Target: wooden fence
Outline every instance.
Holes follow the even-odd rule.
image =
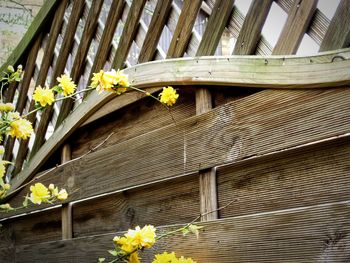
[[[107,1],[62,0],[47,1],[19,46],[4,66],[23,64],[25,71],[21,85],[12,85],[5,94],[6,100],[15,103],[17,112],[23,113],[35,108],[31,98],[35,85],[55,85],[57,76],[68,73],[81,89],[86,87],[92,74],[102,68],[124,68],[132,84],[157,95],[163,85],[172,85],[179,90],[180,98],[171,115],[155,101],[138,93],[129,92],[121,96],[93,92],[84,98],[65,101],[29,118],[35,125],[35,134],[30,141],[18,141],[10,138],[5,143],[6,159],[14,163],[6,173],[13,187],[8,198],[13,205],[20,204],[33,182],[53,183],[68,190],[70,198],[61,204],[32,207],[1,215],[0,262],[96,262],[98,257],[104,257],[114,235],[135,225],[154,224],[162,231],[187,223],[201,213],[235,202],[225,209],[202,217],[204,228],[199,238],[175,236],[159,243],[155,249],[142,255],[145,262],[150,262],[153,254],[165,250],[191,257],[200,262],[350,262],[349,217],[349,174],[350,88],[350,48],[350,0],[341,0],[331,21],[318,9],[316,0],[253,1],[245,18],[232,0],[209,0]],[[276,43],[273,47],[260,33],[273,5],[279,5],[289,16]],[[302,57],[294,56],[306,33],[319,45],[320,54]],[[213,56],[222,53],[218,48],[224,35],[236,40],[231,56]],[[205,20],[198,30],[195,24]]]

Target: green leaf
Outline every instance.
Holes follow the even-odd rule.
[[[191,224],[188,228],[190,232],[196,235],[196,236],[198,240],[199,234],[199,230],[203,228],[203,226],[192,225]]]
[[[118,252],[115,250],[108,250],[108,251],[111,255],[116,256],[118,255]]]
[[[28,205],[28,201],[29,199],[28,194],[27,194],[24,199],[23,204],[22,202],[23,207],[27,207]]]
[[[189,232],[188,228],[184,228],[183,230],[182,228],[182,232],[183,236],[187,235],[190,231]]]
[[[105,258],[99,258],[98,261],[98,263],[104,262],[105,260]]]

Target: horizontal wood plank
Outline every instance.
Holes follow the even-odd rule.
[[[307,90],[268,90],[260,92],[217,108],[207,113],[178,122],[177,125],[171,125],[92,153],[82,158],[59,167],[48,173],[41,181],[47,184],[52,182],[65,187],[71,193],[70,200],[77,200],[98,194],[141,185],[213,167],[220,164],[238,161],[249,157],[262,155],[296,146],[347,133],[350,129],[350,117],[348,103],[350,96],[350,89],[346,88],[339,89]],[[24,189],[18,196],[24,196],[28,189]]]
[[[168,182],[140,188],[106,196],[77,203],[73,206],[74,214],[73,221],[74,237],[79,237],[126,230],[137,225],[152,224],[156,226],[189,222],[199,214],[199,191],[197,174],[184,179],[182,178]]]
[[[350,53],[347,49],[342,52],[336,51],[312,57],[273,57],[267,58],[243,56],[227,58],[208,57],[201,59],[178,59],[146,63],[125,70],[132,84],[140,88],[149,86],[175,84],[185,85],[194,84],[210,84],[236,86],[253,86],[275,88],[297,88],[334,86],[343,85],[350,82],[350,73],[348,69],[350,62]],[[98,95],[94,90],[94,95],[90,97],[74,111],[49,139],[49,140],[30,161],[25,169],[13,182],[14,190],[36,173],[40,167],[50,156],[68,137],[98,109],[117,95],[106,93]],[[120,96],[121,102],[124,97]],[[122,107],[123,103],[117,106]]]
[[[226,209],[220,212],[221,218],[259,213],[285,209],[315,205],[331,202],[336,202],[348,200],[350,188],[350,178],[348,178],[350,158],[349,154],[350,150],[350,141],[348,137],[342,139],[309,146],[264,157],[240,162],[226,167],[218,168],[218,180],[219,206],[223,206],[231,200],[236,198],[240,199]]]
[[[350,223],[348,219],[350,215],[350,201],[345,202],[304,208],[242,217],[232,218],[200,224],[205,227],[200,233],[198,241],[194,235],[187,236],[176,235],[157,242],[153,249],[145,250],[141,256],[144,262],[152,262],[155,253],[169,252],[173,251],[180,256],[192,257],[196,262],[207,263],[217,262],[224,263],[257,263],[270,262],[281,263],[330,262],[335,263],[348,262],[350,244],[348,234],[350,230]],[[112,239],[115,235],[119,235],[123,233],[115,233],[106,235],[94,236],[67,241],[61,241],[16,247],[16,262],[96,262],[99,257],[104,257],[111,259],[106,250],[113,247]],[[162,227],[160,231],[171,230],[175,227]]]

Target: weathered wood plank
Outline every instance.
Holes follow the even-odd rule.
[[[180,234],[160,241],[155,245],[154,249],[146,250],[141,255],[144,262],[152,262],[154,254],[166,251],[174,251],[179,255],[191,257],[197,262],[209,263],[214,262],[230,263],[273,262],[280,263],[293,262],[297,263],[314,262],[328,262],[337,263],[349,261],[349,239],[347,234],[350,230],[350,224],[348,219],[350,216],[349,201],[340,203],[329,204],[286,211],[226,219],[214,222],[201,223],[204,227],[197,240],[194,234],[184,237]],[[108,257],[107,249],[113,247],[112,240],[115,235],[121,235],[121,233],[81,238],[75,240],[44,243],[17,247],[16,252],[16,262],[72,262],[76,259],[80,262],[94,262],[100,257]],[[174,229],[165,226],[161,231]],[[40,253],[43,249],[46,253]]]
[[[11,228],[13,232],[12,233],[13,238],[15,241],[15,245],[28,244],[34,244],[40,242],[59,240],[61,239],[61,220],[60,209],[53,209],[42,212],[28,215],[24,217],[15,218],[5,222],[1,222],[4,228]]]
[[[254,0],[251,4],[248,11],[247,15],[243,23],[243,25],[240,31],[234,48],[233,55],[247,55],[254,54],[256,50],[258,43],[261,38],[261,32],[272,4],[274,0],[268,0],[262,1],[258,0]]]
[[[183,56],[187,48],[192,32],[195,21],[199,10],[201,6],[202,0],[185,0],[182,8],[181,13],[177,22],[176,28],[173,35],[167,54],[167,58],[174,58]]]
[[[49,34],[49,39],[44,51],[44,59],[42,61],[38,76],[36,82],[36,86],[44,86],[50,66],[52,62],[54,54],[56,42],[62,27],[63,19],[68,0],[63,0],[60,4],[55,13],[52,25]],[[27,156],[29,140],[21,140],[20,145],[18,150],[13,173],[13,176],[17,175],[22,169],[23,163]],[[29,115],[28,119],[35,127],[36,119],[36,113]],[[29,112],[35,109],[35,102],[33,99],[30,104],[28,112]]]
[[[104,105],[90,117],[79,127],[82,127],[95,121],[115,111],[118,107],[114,106],[119,103],[119,97],[117,97],[113,99],[108,103]],[[162,88],[145,88],[144,90],[154,95],[156,93],[162,90]],[[127,93],[123,95],[123,96],[130,99],[133,102],[134,98],[137,94],[133,93]],[[146,97],[147,96],[143,93],[139,93],[139,99]]]
[[[33,21],[30,26],[28,30],[20,42],[0,69],[0,72],[4,72],[8,65],[13,65],[15,66],[19,64],[19,61],[23,60],[23,58],[38,34],[40,33],[47,24],[52,15],[56,11],[57,7],[61,1],[57,0],[51,1],[46,1]]]
[[[209,18],[206,28],[196,54],[197,56],[210,55],[214,55],[217,47],[229,18],[232,12],[233,8],[234,0],[216,0],[212,13]]]
[[[153,13],[151,22],[148,29],[148,33],[147,33],[141,49],[138,61],[140,63],[146,62],[152,60],[155,54],[160,37],[163,29],[168,19],[169,13],[171,9],[172,0],[158,0],[157,4]]]
[[[80,157],[93,149],[102,143],[104,144],[95,150],[97,150],[114,145],[152,131],[174,123],[172,116],[176,120],[186,119],[195,115],[194,94],[194,89],[181,89],[177,91],[181,94],[176,106],[172,107],[170,115],[163,105],[151,98],[145,98],[103,118],[98,120],[89,126],[85,126],[76,131],[69,140],[72,146],[73,158]],[[112,106],[113,100],[106,104]],[[133,94],[132,93],[122,95],[128,96]],[[114,102],[119,102],[116,97]],[[113,104],[113,109],[116,107]]]
[[[73,237],[73,233],[72,212],[72,203],[62,204],[61,216],[62,228],[62,239],[70,239]],[[62,148],[61,153],[61,163],[64,163],[70,161],[72,156],[71,148],[69,144],[65,144]]]
[[[232,199],[238,198],[239,200],[226,209],[220,212],[220,218],[245,215],[306,206],[317,205],[329,202],[336,202],[348,200],[349,186],[348,167],[349,159],[350,141],[348,137],[342,139],[304,147],[305,148],[274,154],[261,158],[257,158],[240,162],[233,165],[220,167],[217,170],[219,201],[219,206],[223,206]]]
[[[320,51],[324,51],[338,49],[348,47],[350,44],[350,2],[347,0],[342,0],[339,4],[331,22],[328,28],[320,47]]]
[[[309,27],[307,33],[316,43],[320,45],[325,35],[327,29],[330,23],[329,19],[318,9],[316,9],[316,10],[313,17]],[[289,13],[291,7],[293,3],[293,0],[278,0],[274,1],[286,12]]]
[[[73,4],[72,10],[75,10],[71,14],[65,34],[63,39],[61,48],[51,80],[50,87],[53,87],[57,82],[56,78],[60,76],[64,71],[67,60],[74,42],[74,38],[77,27],[85,5],[85,1],[74,1]],[[30,159],[34,156],[43,144],[45,141],[45,135],[50,121],[53,113],[53,106],[48,106],[50,107],[46,107],[41,116],[40,122],[36,131],[36,135],[32,149],[30,153]]]
[[[346,49],[342,52],[334,51],[317,56],[313,56],[304,58],[288,57],[270,57],[266,58],[238,56],[229,58],[217,58],[215,57],[199,59],[179,59],[167,61],[147,63],[125,70],[129,77],[132,84],[137,87],[147,87],[155,85],[174,84],[179,84],[183,85],[207,83],[208,84],[236,86],[249,86],[273,88],[283,88],[290,87],[299,88],[332,86],[345,84],[350,81],[349,64],[349,54]],[[36,173],[40,167],[50,156],[66,139],[100,107],[107,102],[115,97],[115,95],[106,93],[99,95],[96,100],[97,92],[94,91],[94,95],[87,99],[85,103],[81,104],[68,118],[64,125],[56,132],[53,135],[40,151],[29,163],[22,175],[17,177],[13,182],[14,189],[18,187]],[[118,107],[125,106],[122,102],[125,97],[120,95],[121,102]],[[346,60],[334,59],[340,55]],[[129,99],[126,104],[130,103]],[[187,70],[191,67],[191,71]]]
[[[156,226],[168,224],[185,223],[190,221],[199,214],[199,191],[197,174],[186,178],[181,178],[164,183],[160,183],[140,188],[133,190],[129,190],[99,198],[74,204],[74,237],[79,237],[117,231],[122,231],[138,225],[152,224]]]
[[[275,46],[273,50],[272,54],[276,55],[291,54],[295,54],[305,33],[306,32],[315,11],[318,0],[311,0],[305,1],[299,0],[295,0],[289,12],[287,21]]]
[[[284,90],[279,91],[269,90],[260,92],[217,108],[207,113],[184,120],[175,125],[171,125],[90,154],[80,159],[59,167],[48,173],[41,181],[46,184],[52,182],[66,188],[71,193],[68,201],[77,200],[95,195],[150,183],[160,180],[166,180],[173,177],[210,168],[225,163],[235,162],[254,156],[258,156],[335,136],[342,135],[350,131],[349,109],[348,104],[350,96],[350,89],[345,88],[326,90]],[[29,189],[25,189],[17,195],[22,197]],[[12,198],[13,203],[18,202]]]
[[[127,19],[124,26],[122,35],[121,35],[117,50],[112,64],[112,67],[116,69],[122,69],[130,48],[137,32],[139,22],[146,0],[141,0],[137,1],[133,1],[130,8]]]
[[[93,1],[91,5],[85,25],[83,31],[77,51],[74,60],[70,76],[75,83],[79,83],[79,79],[83,73],[88,51],[89,51],[90,45],[95,35],[98,23],[99,15],[102,7],[103,1]],[[55,130],[58,127],[70,112],[74,104],[74,99],[65,99],[62,103],[55,125]]]

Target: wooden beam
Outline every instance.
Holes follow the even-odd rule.
[[[0,69],[0,72],[4,72],[8,65],[12,65],[15,66],[19,64],[19,63],[25,55],[27,51],[37,36],[47,24],[48,20],[52,17],[52,14],[56,11],[58,4],[62,2],[59,0],[54,0],[50,1],[46,1],[33,21],[25,34],[20,42]]]
[[[225,28],[228,23],[230,16],[232,13],[234,2],[234,0],[216,0],[212,13],[209,18],[206,28],[196,54],[198,56],[210,55],[214,55]]]
[[[243,23],[243,25],[240,31],[234,48],[233,55],[251,55],[255,54],[258,43],[261,38],[261,32],[264,24],[273,2],[273,0],[267,0],[263,1],[257,0],[253,0],[250,6],[246,17]]]
[[[325,35],[327,29],[330,23],[330,22],[326,15],[322,13],[319,9],[316,9],[316,10],[308,28],[307,33],[317,44],[321,44],[322,41]],[[293,0],[278,0],[274,1],[286,12],[289,13],[290,10],[293,3]]]
[[[139,64],[145,62],[152,60],[155,54],[160,37],[164,27],[168,19],[172,4],[172,0],[158,0],[157,4],[153,13],[151,21],[144,41],[142,46],[138,60]]]
[[[272,54],[276,55],[291,54],[295,54],[301,42],[301,41],[309,26],[317,5],[318,0],[311,0],[305,1],[299,0],[295,0],[288,14],[288,18],[275,47],[274,48]]]
[[[97,151],[53,170],[39,180],[45,184],[53,182],[58,185],[65,186],[70,194],[69,201],[78,200],[96,195],[142,185],[208,169],[226,163],[235,162],[254,156],[258,156],[298,146],[336,136],[341,136],[348,132],[350,128],[348,103],[350,96],[350,89],[346,88],[325,90],[277,90],[266,90],[216,108],[207,113],[180,121],[175,125],[171,125],[122,142]],[[11,202],[15,204],[22,201],[21,197],[29,191],[28,185]],[[167,167],[167,173],[164,173],[164,167]]]
[[[350,1],[346,0],[342,0],[339,4],[322,42],[319,51],[325,51],[349,47],[350,43]]]
[[[56,11],[54,17],[49,34],[49,38],[44,51],[44,59],[42,61],[37,80],[36,81],[36,87],[40,85],[40,86],[44,86],[50,66],[52,62],[56,43],[62,26],[64,14],[69,0],[63,0]],[[20,145],[18,150],[13,173],[13,176],[17,175],[22,169],[22,167],[27,155],[28,149],[29,140],[21,140]],[[28,120],[35,126],[36,120],[36,113],[35,113],[28,116]],[[33,99],[30,103],[28,112],[29,112],[35,109],[35,102]]]
[[[350,62],[350,50],[341,50],[306,58],[284,57],[248,57],[242,56],[226,58],[208,57],[201,59],[195,58],[160,61],[138,65],[125,71],[133,85],[140,88],[159,85],[178,85],[201,84],[260,87],[273,88],[292,88],[329,87],[350,84],[350,74],[348,70]],[[68,117],[66,122],[58,129],[35,157],[29,162],[27,167],[13,183],[14,190],[36,173],[40,167],[63,142],[71,134],[95,112],[103,105],[115,97],[115,94],[104,93],[99,95],[94,91],[94,95],[81,105]],[[124,104],[124,96],[119,96],[121,103],[116,107],[122,107],[130,103],[130,99]],[[339,55],[346,60],[338,59]],[[138,99],[137,93],[134,102]]]
[[[117,50],[112,64],[112,67],[116,69],[122,69],[130,48],[136,35],[140,18],[141,17],[146,0],[140,0],[138,1],[133,1],[130,8],[127,19],[124,26],[122,35],[121,35]]]
[[[181,235],[175,235],[159,241],[154,249],[145,249],[140,256],[146,262],[152,262],[154,254],[166,251],[174,251],[179,256],[190,257],[197,262],[209,263],[214,262],[227,263],[276,262],[292,262],[297,263],[314,262],[320,258],[320,262],[325,262],[329,259],[333,262],[348,262],[348,252],[347,234],[350,230],[350,223],[348,219],[350,215],[350,201],[342,202],[311,207],[297,208],[290,210],[265,213],[249,216],[226,219],[199,224],[205,227],[199,234],[199,239],[194,235],[189,235],[185,237]],[[16,250],[16,262],[65,262],[73,258],[78,258],[80,262],[92,262],[101,257],[106,257],[109,262],[112,258],[105,249],[113,246],[113,236],[122,236],[124,232],[114,233],[69,240],[19,246]],[[178,225],[171,227],[163,227],[157,230],[158,234],[173,230],[182,226]]]
[[[167,54],[167,58],[174,58],[183,56],[187,48],[197,16],[199,10],[201,6],[202,0],[185,0],[182,8],[181,13],[177,22],[175,31],[172,38]]]
[[[72,212],[72,204],[70,203],[65,203],[63,204],[62,205],[62,239],[64,240],[73,238],[73,233]],[[61,154],[61,163],[64,163],[71,160],[71,149],[69,144],[65,144],[62,149]]]

